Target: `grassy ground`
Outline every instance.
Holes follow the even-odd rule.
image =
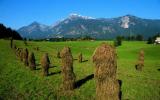
[[[93,77],[94,71],[94,65],[91,59],[93,53],[95,49],[102,41],[89,41],[67,42],[28,42],[28,46],[25,46],[22,41],[13,41],[17,46],[21,48],[27,47],[31,51],[35,52],[37,66],[37,70],[33,71],[26,67],[24,65],[15,55],[13,50],[10,47],[9,41],[5,40],[0,40],[0,99],[28,99],[41,100],[52,99],[50,100],[57,99],[66,100],[72,99],[72,100],[76,99],[81,100],[91,100],[95,99],[95,82]],[[118,79],[122,80],[122,99],[125,100],[127,99],[132,100],[160,100],[160,52],[159,54],[160,49],[160,45],[149,45],[144,42],[126,42],[124,41],[121,46],[117,48],[118,59],[117,64],[118,62],[117,77]],[[79,87],[74,90],[71,94],[67,96],[64,92],[60,90],[61,82],[62,78],[60,73],[59,73],[61,69],[60,65],[61,60],[56,57],[57,51],[62,49],[65,45],[71,47],[72,52],[74,59],[76,59],[79,53],[82,52],[85,61],[82,63],[78,63],[78,61],[74,60],[74,71],[76,75],[76,79],[78,83],[84,83],[79,85]],[[45,52],[49,53],[51,64],[51,68],[49,69],[50,75],[47,77],[42,77],[40,63],[40,59]],[[136,71],[134,67],[137,61],[138,53],[143,47],[145,54],[145,66],[142,72]],[[34,50],[35,47],[39,47],[39,51]]]

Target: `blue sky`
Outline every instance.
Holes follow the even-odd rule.
[[[48,25],[51,25],[60,20],[67,17],[70,13],[77,13],[82,15],[89,16],[96,18],[109,18],[121,16],[128,14],[134,15],[139,17],[151,19],[160,19],[160,0],[0,0],[0,23],[2,23],[7,26],[16,29],[29,24],[35,21]]]

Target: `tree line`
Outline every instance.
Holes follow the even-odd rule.
[[[17,31],[16,31],[12,29],[7,27],[0,23],[0,40],[2,38],[9,39],[7,38],[12,38],[18,40],[22,40],[22,38]]]

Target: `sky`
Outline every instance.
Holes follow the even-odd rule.
[[[95,18],[110,18],[122,16],[129,14],[137,16],[142,18],[153,19],[160,19],[160,0],[0,0],[0,23],[3,23],[5,26],[10,27],[14,29],[17,29],[23,26],[29,25],[30,24],[34,21],[48,25],[52,25],[58,21],[68,17],[70,13],[76,13],[81,15],[88,16]]]

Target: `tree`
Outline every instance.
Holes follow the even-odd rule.
[[[149,37],[147,41],[147,44],[151,44],[154,43],[153,38]]]
[[[141,41],[143,40],[143,36],[139,34],[137,35],[136,36],[136,40]]]
[[[14,30],[13,30],[10,28],[8,28],[2,24],[0,24],[0,38],[8,38],[12,37],[14,39],[21,40],[22,38],[19,34],[19,33]]]
[[[123,45],[122,44],[122,37],[121,36],[117,36],[115,42],[114,40],[114,45],[115,47]]]

